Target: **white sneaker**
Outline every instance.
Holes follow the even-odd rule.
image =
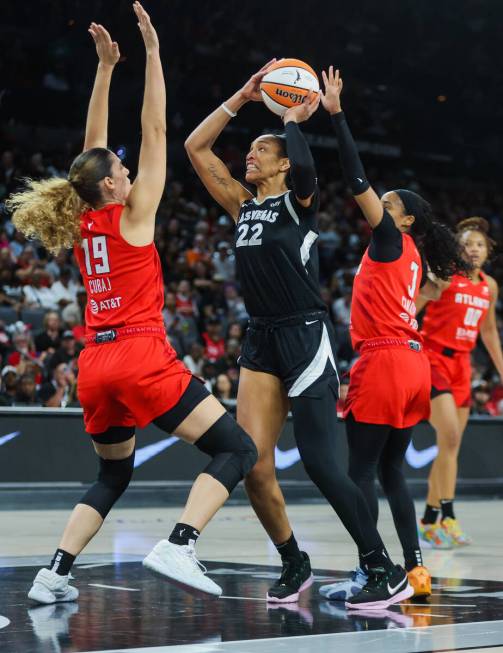
[[[61,602],[75,601],[79,595],[79,591],[75,587],[68,585],[69,575],[62,576],[51,570],[43,567],[38,573],[27,596],[34,601],[44,604],[51,604]]]
[[[193,545],[180,545],[174,544],[166,540],[161,540],[147,556],[143,561],[144,566],[167,577],[186,585],[215,596],[220,596],[223,590],[209,578],[205,575],[207,570],[196,558],[195,550]]]

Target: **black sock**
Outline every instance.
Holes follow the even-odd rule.
[[[300,558],[301,554],[299,549],[298,544],[292,531],[291,537],[283,543],[275,545],[277,550],[281,556],[282,560],[286,558]]]
[[[454,503],[454,499],[441,499],[440,502],[442,517],[441,515],[442,520],[448,518],[455,519],[453,503]]]
[[[422,555],[420,548],[415,548],[408,550],[404,550],[404,556],[405,570],[410,571],[417,566],[423,566],[423,562]]]
[[[394,571],[395,567],[388,554],[385,548],[380,548],[364,553],[360,553],[360,566],[365,571],[374,568],[382,567],[387,571]]]
[[[198,530],[191,526],[187,524],[181,523],[177,523],[174,528],[169,538],[169,542],[179,545],[188,545],[191,541],[195,544],[200,534]]]
[[[77,557],[63,550],[58,548],[55,553],[51,562],[49,569],[53,571],[57,574],[63,576],[67,576],[76,558]]]
[[[440,507],[437,507],[426,504],[424,515],[422,520],[423,524],[436,524],[437,520],[440,513]]]

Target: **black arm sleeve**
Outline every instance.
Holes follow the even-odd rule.
[[[309,147],[296,122],[288,122],[285,126],[287,154],[290,162],[290,174],[294,193],[297,198],[302,199],[307,199],[314,193],[316,186],[316,171],[314,161]]]
[[[354,140],[346,120],[344,112],[340,112],[331,116],[331,120],[336,132],[339,146],[339,155],[344,178],[354,195],[360,195],[371,186],[366,178],[364,169]]]
[[[401,256],[403,249],[403,241],[402,234],[396,226],[388,212],[384,209],[383,217],[381,221],[372,231],[369,249],[369,255],[372,260],[378,262],[391,262],[397,260]]]

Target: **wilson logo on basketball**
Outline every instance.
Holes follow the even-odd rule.
[[[277,87],[275,90],[275,94],[283,98],[287,98],[294,104],[300,104],[304,102],[307,97],[303,94],[290,91]]]

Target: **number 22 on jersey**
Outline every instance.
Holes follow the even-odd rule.
[[[261,235],[263,231],[263,224],[259,223],[255,224],[250,228],[249,224],[244,223],[238,226],[237,230],[238,230],[239,235],[236,241],[236,247],[251,246],[257,246],[262,244]],[[251,232],[251,236],[248,238],[249,231]]]
[[[82,242],[82,248],[84,252],[86,271],[89,277],[90,276],[109,273],[110,270],[106,238],[105,236],[96,236],[91,239],[91,252],[88,238],[84,238]]]

